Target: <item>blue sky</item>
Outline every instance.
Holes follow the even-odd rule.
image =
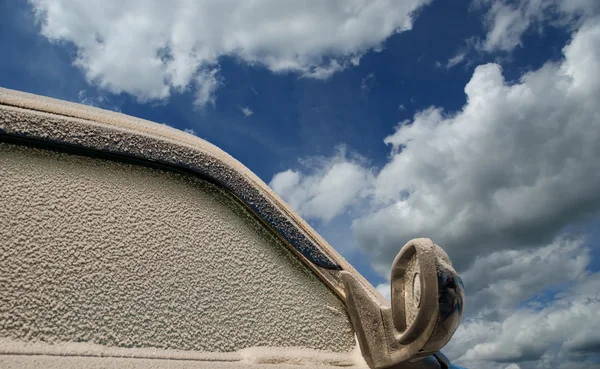
[[[412,237],[429,237],[446,249],[465,279],[468,300],[465,321],[445,351],[452,360],[472,368],[600,368],[600,273],[599,240],[600,234],[600,103],[600,4],[594,0],[475,0],[469,1],[415,0],[345,1],[199,2],[177,1],[170,7],[159,1],[115,1],[35,0],[0,2],[0,39],[4,52],[0,62],[0,86],[114,110],[189,131],[227,151],[275,189],[382,292],[386,293],[390,263],[401,246]]]

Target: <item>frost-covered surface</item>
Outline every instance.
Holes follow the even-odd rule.
[[[335,364],[309,362],[301,364],[295,362],[269,363],[250,364],[242,361],[236,362],[222,362],[206,361],[142,359],[83,357],[45,356],[28,356],[9,355],[5,356],[0,356],[0,366],[4,369],[37,369],[41,368],[54,369],[104,369],[108,368],[131,369],[296,369],[304,367],[315,368],[335,368],[346,367],[368,369],[368,366],[333,365]]]
[[[78,104],[0,88],[0,130],[7,133],[127,155],[184,167],[212,178],[226,187],[258,213],[260,217],[284,237],[290,246],[302,254],[309,261],[308,265],[342,297],[344,293],[336,269],[351,271],[382,304],[386,300],[338,253],[257,176],[232,157],[215,146],[199,138],[164,125],[117,113]]]
[[[127,116],[85,106],[7,90],[0,88],[0,103],[29,109],[29,112],[0,105],[0,131],[10,134],[37,138],[42,140],[94,149],[156,161],[189,169],[218,182],[231,191],[283,236],[289,244],[313,263],[321,267],[334,270],[340,269],[340,263],[333,259],[342,259],[336,252],[319,246],[327,244],[298,217],[278,199],[258,177],[230,156],[207,142],[195,137],[190,140],[190,135],[166,126]],[[39,110],[51,112],[53,114],[42,114]]]
[[[84,367],[171,368],[258,368],[266,366],[270,368],[282,368],[303,366],[316,367],[341,367],[368,368],[362,357],[357,345],[352,352],[338,353],[302,348],[254,347],[234,352],[223,353],[169,350],[150,348],[130,348],[110,347],[86,343],[59,343],[55,344],[24,342],[0,338],[0,367],[4,368],[13,367],[75,367],[79,368]]]
[[[105,346],[222,352],[230,352],[257,346],[299,347],[348,353],[354,346],[353,333],[343,304],[325,284],[297,260],[290,250],[254,219],[245,208],[216,186],[196,178],[147,168],[5,144],[1,144],[0,209],[0,243],[2,259],[0,265],[0,337],[18,341],[41,342],[87,342]]]

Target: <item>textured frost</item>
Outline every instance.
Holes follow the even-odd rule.
[[[317,233],[257,176],[229,155],[210,143],[162,124],[158,124],[137,118],[88,106],[0,88],[0,130],[10,134],[35,138],[132,156],[185,167],[214,179],[230,190],[250,207],[308,261],[307,265],[324,280],[344,299],[344,293],[339,278],[339,269],[351,272],[361,281],[373,296],[381,302],[386,300]]]
[[[255,346],[283,346],[347,352],[354,346],[352,330],[342,302],[269,231],[237,201],[216,186],[194,177],[125,164],[0,143],[0,221],[0,337],[33,342],[87,342],[106,346],[228,352]]]

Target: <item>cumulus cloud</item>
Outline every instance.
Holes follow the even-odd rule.
[[[465,89],[467,103],[460,112],[448,113],[433,107],[417,113],[412,121],[403,122],[385,141],[393,150],[389,163],[382,168],[373,184],[373,202],[378,206],[378,210],[355,221],[353,227],[359,246],[374,250],[375,264],[386,273],[399,247],[411,238],[424,235],[442,241],[461,271],[473,261],[475,255],[487,254],[498,248],[518,248],[547,244],[567,225],[596,213],[600,207],[600,162],[594,158],[600,157],[600,109],[597,102],[600,98],[600,75],[588,72],[600,69],[600,25],[596,20],[581,28],[564,49],[564,60],[559,63],[548,63],[538,70],[525,74],[515,85],[504,81],[500,65],[490,64],[478,66]]]
[[[367,251],[380,275],[388,278],[391,263],[402,245],[413,237],[430,237],[443,246],[464,278],[467,295],[466,318],[447,348],[447,354],[461,365],[473,368],[599,368],[599,363],[590,360],[599,352],[600,275],[589,271],[591,255],[583,239],[574,238],[565,232],[567,226],[590,219],[600,213],[600,119],[600,74],[594,72],[600,69],[600,19],[589,19],[574,33],[570,42],[563,48],[563,60],[547,63],[537,70],[528,72],[515,82],[506,82],[499,64],[488,64],[477,67],[465,88],[467,103],[457,112],[446,112],[434,106],[416,113],[412,120],[402,122],[384,142],[392,148],[388,162],[377,172],[369,171],[359,186],[338,186],[335,191],[344,209],[360,203],[361,212],[353,222],[355,244]],[[310,183],[322,183],[330,170],[292,170],[281,173],[281,183],[274,188],[301,208],[310,197],[302,195]],[[326,207],[314,207],[303,214],[330,219],[341,213]],[[354,163],[353,173],[367,172],[367,166],[361,161]],[[382,283],[376,288],[389,299],[389,283]]]
[[[277,173],[268,184],[301,215],[308,218],[317,219],[327,222],[337,215],[341,214],[352,205],[356,205],[360,200],[368,195],[367,190],[372,177],[370,170],[365,167],[361,158],[352,158],[348,157],[344,148],[340,148],[335,156],[331,158],[312,158],[304,161],[302,166],[308,170],[304,172],[291,170]]]
[[[502,369],[507,363],[515,362],[523,369],[532,368],[600,368],[599,363],[590,362],[590,354],[599,352],[600,343],[598,311],[600,307],[600,274],[596,273],[578,281],[571,289],[558,295],[548,303],[540,306],[532,305],[515,309],[503,319],[498,321],[473,318],[467,319],[457,331],[447,348],[447,353],[456,359],[456,363],[474,368],[495,366]]]
[[[504,250],[496,251],[489,255],[477,258],[472,267],[461,274],[470,300],[465,314],[488,321],[504,319],[513,313],[514,309],[523,301],[530,300],[531,306],[538,303],[536,297],[541,297],[546,288],[578,281],[587,276],[587,268],[591,260],[590,250],[584,247],[584,239],[570,239],[563,237],[558,237],[550,244],[539,248],[522,250]]]
[[[473,262],[476,255],[483,256],[499,249],[517,249],[549,245],[567,225],[588,219],[600,210],[600,161],[596,160],[600,155],[600,109],[597,103],[600,99],[600,75],[589,71],[600,70],[600,20],[586,22],[563,50],[564,58],[561,62],[549,62],[539,69],[525,74],[515,83],[508,83],[503,77],[501,67],[495,63],[478,66],[465,88],[467,103],[460,111],[449,113],[435,106],[416,113],[412,120],[403,122],[385,141],[392,149],[389,161],[377,174],[363,177],[350,185],[337,187],[335,199],[345,199],[337,207],[306,205],[307,199],[313,199],[316,186],[307,184],[331,182],[333,178],[326,169],[314,172],[289,171],[287,186],[275,188],[297,208],[305,207],[301,213],[307,217],[330,219],[356,199],[354,194],[361,193],[370,201],[362,207],[362,216],[354,221],[353,228],[357,245],[369,251],[375,266],[383,275],[387,275],[391,262],[402,245],[411,238],[425,236],[442,241],[458,269],[463,271]],[[368,170],[358,161],[351,166],[351,173],[363,173]]]
[[[598,344],[597,338],[588,334],[596,329],[593,315],[599,301],[600,281],[599,274],[590,275],[587,269],[590,259],[589,250],[583,246],[582,240],[567,241],[559,239],[554,244],[535,250],[501,251],[476,261],[474,267],[463,274],[469,292],[468,316],[448,349],[448,353],[461,362],[475,368],[491,362],[500,364],[512,361],[519,362],[521,368],[576,367],[568,365],[587,361],[592,351],[585,352],[581,347],[593,347]],[[571,350],[573,337],[583,337],[577,350]],[[544,290],[549,288],[557,292],[552,293]],[[560,352],[560,357],[549,358]],[[545,366],[544,362],[551,362],[551,366]]]
[[[296,72],[308,78],[327,78],[336,72],[358,63],[361,55],[370,50],[381,48],[383,42],[393,34],[411,29],[415,12],[431,0],[378,0],[366,2],[361,0],[312,1],[308,3],[289,0],[275,0],[255,2],[239,1],[199,1],[179,0],[166,2],[161,0],[141,1],[102,0],[90,1],[68,0],[30,0],[43,35],[53,41],[70,43],[78,49],[75,64],[82,70],[89,81],[110,92],[132,94],[142,101],[164,99],[174,92],[181,92],[193,86],[196,92],[196,103],[201,107],[215,102],[215,91],[219,85],[218,70],[219,57],[228,56],[252,65],[261,65],[274,72]]]

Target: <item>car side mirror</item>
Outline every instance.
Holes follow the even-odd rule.
[[[402,248],[392,264],[391,277],[391,304],[387,306],[383,305],[349,272],[341,272],[346,294],[346,302],[352,323],[356,332],[363,356],[371,368],[387,368],[402,363],[419,361],[433,354],[442,364],[449,365],[447,359],[437,352],[449,341],[462,319],[464,299],[464,290],[461,278],[456,273],[446,252],[440,247],[428,239],[415,239],[410,241]]]

